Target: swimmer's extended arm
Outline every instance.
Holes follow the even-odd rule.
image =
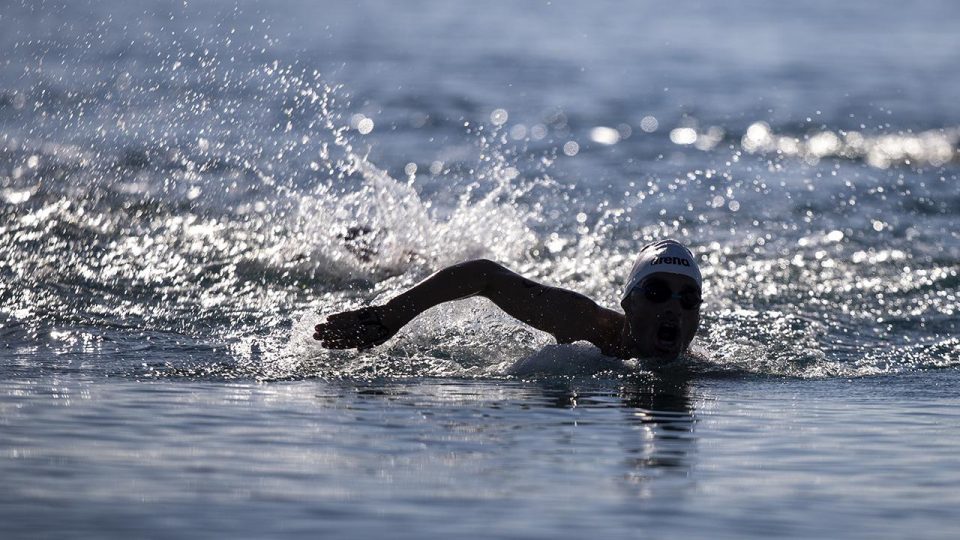
[[[585,296],[565,289],[543,285],[523,277],[494,262],[487,260],[474,260],[452,266],[439,271],[417,285],[381,306],[374,306],[331,315],[326,322],[316,325],[314,337],[325,347],[338,349],[371,347],[383,343],[420,313],[440,303],[480,295],[491,300],[508,314],[529,325],[554,335],[558,342],[563,343],[586,340],[605,350],[616,336],[622,323],[622,314],[601,307]]]

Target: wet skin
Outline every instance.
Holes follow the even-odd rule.
[[[700,290],[693,278],[677,274],[659,273],[648,276],[621,304],[625,312],[620,345],[627,350],[627,355],[633,357],[673,359],[688,349],[699,327],[700,319],[700,309],[699,305],[690,309],[684,307],[678,295],[687,294],[696,298],[700,298]],[[653,302],[645,296],[644,287],[653,281],[660,281],[668,287],[673,296],[664,302]]]
[[[603,307],[584,295],[571,291],[534,282],[490,260],[474,260],[445,268],[385,304],[332,314],[314,328],[314,337],[324,347],[333,349],[368,348],[382,344],[420,313],[440,303],[475,296],[484,296],[516,319],[553,335],[558,343],[589,342],[600,348],[604,354],[621,358],[675,358],[688,348],[699,326],[699,303],[685,309],[677,295],[685,294],[699,300],[700,291],[693,279],[675,274],[659,273],[650,275],[622,303],[625,315]],[[665,301],[658,302],[643,290],[654,282],[666,296]]]

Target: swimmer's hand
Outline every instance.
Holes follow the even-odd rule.
[[[321,342],[322,347],[334,349],[370,348],[384,343],[397,333],[406,321],[399,321],[394,310],[385,305],[383,306],[373,306],[329,315],[325,322],[316,325],[313,338]]]

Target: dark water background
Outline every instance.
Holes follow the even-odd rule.
[[[710,536],[956,536],[958,316],[960,253],[960,45],[955,2],[645,3],[289,2],[4,2],[0,8],[0,380],[0,528],[5,536],[195,536],[306,533],[427,537],[454,534],[534,538],[573,532]],[[613,307],[638,247],[666,235],[688,242],[704,267],[706,305],[696,355],[665,375],[616,364],[585,345],[557,346],[478,299],[435,308],[382,348],[363,352],[327,352],[312,345],[309,329],[327,313],[388,298],[446,264],[487,256],[543,281],[580,290]]]

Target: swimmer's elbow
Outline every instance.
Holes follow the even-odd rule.
[[[488,259],[476,259],[465,263],[470,265],[471,272],[477,277],[480,283],[478,293],[482,296],[489,298],[495,301],[501,296],[506,293],[505,286],[521,276],[496,262]]]
[[[514,274],[503,265],[491,260],[482,258],[465,262],[460,265],[464,270],[468,271],[470,275],[478,279],[481,284],[481,292],[490,288],[500,278],[504,276]]]
[[[494,274],[507,269],[497,262],[484,258],[480,258],[461,263],[461,265],[481,274]]]
[[[524,281],[520,275],[510,270],[501,264],[486,258],[479,258],[455,265],[456,270],[454,279],[464,287],[470,289],[470,295],[478,295],[490,299],[505,309],[503,303],[513,303],[510,297],[512,286]]]

